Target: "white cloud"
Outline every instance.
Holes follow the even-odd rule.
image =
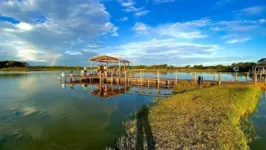
[[[128,17],[124,17],[118,20],[119,21],[128,21]]]
[[[154,0],[154,4],[159,4],[166,3],[175,2],[175,0]]]
[[[139,17],[139,16],[143,16],[150,12],[151,11],[145,10],[141,11],[135,12],[135,15]]]
[[[119,0],[120,4],[124,7],[128,7],[133,6],[135,5],[135,1],[134,3],[133,0],[126,1],[120,0]]]
[[[209,19],[205,18],[201,19],[187,22],[180,22],[169,24],[162,24],[155,27],[149,27],[148,25],[138,22],[137,22],[133,28],[133,29],[135,32],[143,34],[144,33],[151,36],[166,36],[178,38],[183,39],[195,39],[204,38],[208,36],[208,35],[202,33],[201,28],[203,28],[207,27],[210,23],[209,24]]]
[[[118,36],[118,28],[114,24],[110,22],[110,15],[106,10],[104,6],[97,1],[89,0],[85,3],[82,1],[78,1],[66,0],[62,3],[58,1],[34,0],[25,0],[21,1],[14,1],[14,3],[9,3],[12,1],[0,1],[0,15],[11,17],[20,22],[20,23],[14,25],[7,22],[0,22],[0,40],[5,41],[5,44],[0,44],[0,50],[9,50],[0,55],[0,59],[18,59],[28,61],[33,61],[40,62],[40,60],[46,60],[48,64],[63,64],[67,63],[71,64],[75,61],[80,61],[81,55],[76,55],[76,60],[69,57],[69,55],[62,55],[66,49],[70,51],[73,49],[81,50],[87,46],[85,43],[93,43],[97,42],[100,36]],[[88,52],[82,51],[81,53],[89,57],[96,54],[96,52]],[[45,18],[42,22],[35,21],[42,16]],[[20,41],[20,44],[15,44],[10,41]],[[82,63],[86,63],[88,59],[84,59]],[[75,42],[75,44],[71,43]]]
[[[247,8],[241,10],[238,12],[236,13],[239,15],[257,15],[261,13],[261,12],[265,10],[265,7],[261,6],[255,6]]]
[[[133,28],[134,31],[140,34],[144,34],[148,32],[146,31],[150,28],[145,24],[140,22],[136,22]]]
[[[265,26],[264,25],[264,19],[259,19],[261,20],[239,20],[225,21],[213,22],[212,24],[212,28],[218,28],[220,29],[215,31],[218,32],[222,34],[221,39],[231,39],[224,42],[231,44],[237,43],[241,43],[245,42],[254,37],[259,37],[263,36]],[[242,38],[244,37],[250,37],[248,38]]]
[[[79,51],[66,51],[65,54],[72,55],[81,55],[83,54]]]
[[[215,5],[219,7],[224,5],[234,0],[220,0],[215,3]]]
[[[40,62],[40,60],[44,60],[45,58],[50,57],[48,56],[55,53],[48,54],[50,53],[45,52],[47,51],[40,50],[34,46],[29,43],[22,40],[20,41],[7,41],[1,45],[7,47],[9,51],[7,52],[12,52],[16,60],[31,61],[36,62]]]
[[[138,17],[143,16],[149,13],[150,11],[145,9],[144,7],[138,7],[140,8],[135,7],[135,2],[132,1],[134,0],[118,0],[118,2],[122,5],[120,6],[124,7],[124,11],[130,13],[128,12],[133,12],[135,15],[136,16]]]
[[[266,23],[266,20],[264,19],[260,19],[259,22],[263,24],[264,23]]]
[[[21,22],[15,25],[18,29],[19,29],[23,31],[30,31],[34,28],[29,24],[24,22]]]
[[[236,39],[231,39],[226,42],[229,44],[231,44],[242,43],[250,40],[250,38],[240,38]]]
[[[168,59],[173,61],[174,60],[178,58],[184,58],[199,57],[209,55],[211,55],[216,52],[220,49],[220,47],[216,45],[207,45],[185,42],[179,42],[175,39],[165,39],[161,40],[157,39],[151,39],[153,40],[149,40],[140,42],[133,42],[121,45],[117,47],[113,47],[109,49],[109,54],[112,55],[117,56],[128,59],[133,60],[136,62],[141,62],[144,58],[145,60],[150,59],[154,63],[159,62],[157,63],[162,63],[162,60],[166,61]],[[117,51],[112,51],[115,49]],[[161,60],[159,61],[156,60]]]

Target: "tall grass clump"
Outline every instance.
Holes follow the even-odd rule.
[[[150,109],[149,117],[148,117],[152,131],[153,136],[156,143],[155,148],[158,149],[248,149],[249,133],[245,132],[249,127],[247,123],[241,123],[243,119],[255,110],[259,99],[260,89],[255,87],[250,87],[238,85],[234,85],[232,86],[216,86],[208,88],[200,89],[178,94],[160,101]],[[243,128],[244,125],[248,126]]]

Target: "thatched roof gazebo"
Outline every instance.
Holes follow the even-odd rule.
[[[91,63],[91,69],[93,65],[93,62],[104,63],[108,64],[107,65],[116,63],[119,65],[119,69],[120,71],[121,63],[124,64],[124,68],[125,70],[126,66],[127,63],[128,67],[131,62],[127,60],[126,60],[116,57],[104,55],[98,55],[100,56],[96,56],[89,59],[89,60]]]

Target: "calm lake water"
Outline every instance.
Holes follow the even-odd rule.
[[[255,126],[257,133],[259,137],[260,138],[256,140],[251,143],[251,149],[258,150],[266,150],[266,91],[262,94],[261,99],[261,100],[258,107],[256,112],[251,116],[251,120],[252,120]]]
[[[94,149],[92,150],[102,149],[107,145],[113,142],[114,135],[120,135],[123,130],[122,122],[131,118],[133,113],[143,105],[150,103],[157,97],[122,94],[115,97],[107,98],[92,95],[91,91],[97,89],[97,85],[92,86],[88,85],[87,87],[79,85],[75,85],[73,89],[67,84],[63,89],[56,77],[60,76],[60,72],[33,72],[31,73],[14,74],[10,73],[0,75],[0,83],[1,87],[0,96],[0,149],[18,149],[25,150],[36,149],[40,150],[57,149]],[[129,91],[139,91],[139,88],[133,88]]]
[[[58,77],[62,72],[31,72],[29,73],[4,73],[0,74],[0,83],[1,87],[0,94],[0,149],[10,149],[27,150],[36,149],[40,150],[57,149],[73,149],[77,150],[82,149],[94,149],[92,150],[102,149],[106,146],[114,142],[114,135],[120,135],[123,131],[122,122],[127,120],[133,118],[133,112],[137,111],[142,105],[150,104],[158,96],[163,96],[171,94],[171,90],[165,90],[161,89],[161,94],[156,96],[146,96],[137,94],[143,92],[156,94],[156,89],[149,89],[133,88],[127,89],[127,93],[122,93],[118,95],[104,98],[103,95],[93,92],[98,90],[98,85],[60,85]],[[266,112],[266,106],[262,100],[262,105],[259,109],[258,116],[261,116],[259,120],[255,115],[254,121],[262,138],[255,142],[255,146],[260,145],[265,147],[265,142],[266,132],[263,126],[266,122],[265,118]],[[191,73],[179,73],[178,78],[181,79],[191,78]],[[197,73],[207,79],[213,79],[213,74]],[[222,78],[233,80],[235,78],[230,74],[223,74]],[[176,73],[169,73],[167,74],[162,74],[161,77],[174,77]],[[157,76],[153,73],[145,73],[145,76]],[[115,91],[120,87],[114,87]],[[238,79],[242,80],[242,76]]]

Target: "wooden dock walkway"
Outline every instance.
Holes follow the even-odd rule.
[[[174,85],[184,81],[193,84],[202,84],[207,83],[213,85],[234,84],[256,84],[259,82],[266,84],[266,77],[258,79],[256,74],[254,75],[252,80],[249,80],[249,76],[250,75],[246,74],[246,81],[239,81],[238,78],[238,73],[234,73],[234,80],[222,80],[221,73],[218,73],[218,80],[206,80],[198,81],[200,80],[196,78],[196,73],[192,73],[191,79],[178,79],[177,76],[177,71],[175,78],[160,78],[160,73],[161,72],[157,71],[157,77],[144,77],[144,75],[140,75],[140,77],[127,77],[126,72],[125,73],[123,77],[116,77],[111,75],[110,77],[98,77],[97,75],[79,76],[73,76],[75,77],[67,76],[59,77],[61,82],[82,83],[101,83],[108,84],[125,85],[123,84],[134,86],[139,86],[154,87],[161,88],[165,87],[166,88],[170,88],[174,87]]]

